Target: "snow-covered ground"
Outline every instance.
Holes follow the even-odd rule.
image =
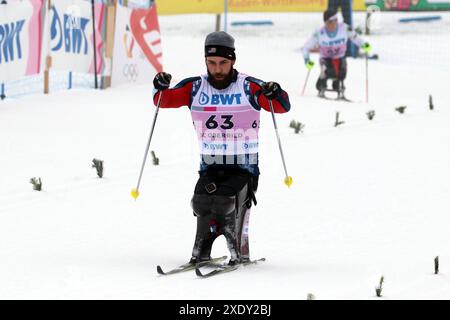
[[[290,93],[292,109],[289,114],[277,116],[289,173],[295,180],[290,190],[283,185],[283,171],[270,114],[262,114],[259,202],[253,210],[249,225],[252,257],[267,257],[265,263],[210,279],[199,279],[191,272],[169,277],[158,277],[155,268],[159,264],[168,269],[189,260],[194,239],[195,221],[189,206],[198,170],[198,151],[188,109],[161,110],[151,148],[160,159],[160,167],[147,164],[138,201],[133,200],[129,191],[135,186],[154,113],[151,98],[152,86],[124,87],[103,91],[75,90],[0,102],[0,298],[79,299],[303,299],[311,292],[319,299],[374,299],[376,286],[381,276],[385,277],[383,299],[450,299],[450,147],[449,37],[450,31],[450,14],[438,13],[444,18],[432,24],[399,25],[397,19],[409,14],[383,14],[384,28],[368,38],[381,60],[369,62],[370,104],[365,104],[365,61],[350,59],[346,93],[355,103],[319,100],[313,87],[319,70],[314,67],[304,98],[299,95],[306,75],[299,49],[314,28],[320,25],[321,14],[236,14],[229,17],[230,22],[241,20],[272,19],[275,26],[251,27],[228,27],[236,39],[238,70],[262,79],[278,81]],[[215,26],[214,17],[209,15],[160,17],[166,71],[174,76],[174,81],[205,72],[202,55],[204,38]],[[105,179],[98,179],[90,164],[94,157],[105,161]],[[219,238],[213,250],[213,256],[228,254],[224,238]],[[29,182],[30,177],[42,177],[44,192],[35,192]],[[295,134],[288,124],[294,119],[306,125],[303,134]],[[434,276],[434,256],[440,256],[441,273]],[[335,128],[334,121],[337,110],[345,124]],[[376,110],[376,118],[370,122],[365,115],[370,110]],[[428,110],[428,98],[431,93],[436,110]],[[408,106],[404,115],[393,109],[402,105]],[[362,23],[364,14],[355,14],[356,23]]]

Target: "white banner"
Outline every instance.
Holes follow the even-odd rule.
[[[24,76],[39,73],[41,45],[41,38],[40,19],[42,4],[42,0],[23,0],[25,1],[11,3],[4,5],[0,5],[0,82],[4,82],[18,79]]]
[[[152,0],[119,0],[119,4],[123,6],[127,6],[130,8],[148,8],[152,2],[155,2]]]
[[[94,73],[94,43],[92,17],[92,7],[90,1],[80,0],[58,0],[52,2],[49,14],[46,20],[46,43],[47,51],[52,57],[52,68],[61,70],[65,70],[84,73]],[[103,47],[103,41],[101,33],[101,28],[104,17],[104,4],[95,4],[95,17],[96,31],[95,36],[97,55],[97,72],[100,73],[102,69],[104,60],[101,48]]]
[[[119,5],[117,6],[114,48],[112,71],[112,85],[115,86],[120,84],[133,83],[139,84],[150,83],[156,73],[162,71],[162,56],[161,39],[155,5],[148,9],[129,9]]]

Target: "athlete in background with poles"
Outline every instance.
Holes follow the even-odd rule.
[[[324,12],[323,17],[325,25],[314,33],[303,46],[302,51],[306,66],[310,69],[314,63],[310,59],[310,51],[319,47],[321,73],[316,83],[316,87],[319,92],[318,95],[325,98],[325,91],[336,91],[338,94],[338,99],[345,99],[344,91],[345,91],[344,81],[346,77],[347,69],[346,57],[347,41],[350,40],[358,46],[364,49],[367,55],[371,48],[369,44],[361,38],[344,23],[339,23],[337,10],[329,9]],[[332,78],[332,89],[327,89],[327,80]]]

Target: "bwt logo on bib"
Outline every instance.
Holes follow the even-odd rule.
[[[241,104],[241,94],[214,94],[210,97],[206,94],[203,92],[200,93],[199,103],[200,105],[204,105],[208,104],[213,105],[230,105]]]
[[[335,40],[325,41],[322,42],[322,46],[328,46],[341,45],[346,43],[346,39],[339,39]]]

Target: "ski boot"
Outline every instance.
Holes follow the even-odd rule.
[[[316,83],[316,88],[318,91],[318,96],[322,98],[325,98],[325,92],[327,88],[327,81],[328,80],[319,78]]]
[[[338,96],[337,95],[337,100],[346,100],[345,94],[345,87],[342,80],[333,80],[332,86],[334,91],[336,91]]]

